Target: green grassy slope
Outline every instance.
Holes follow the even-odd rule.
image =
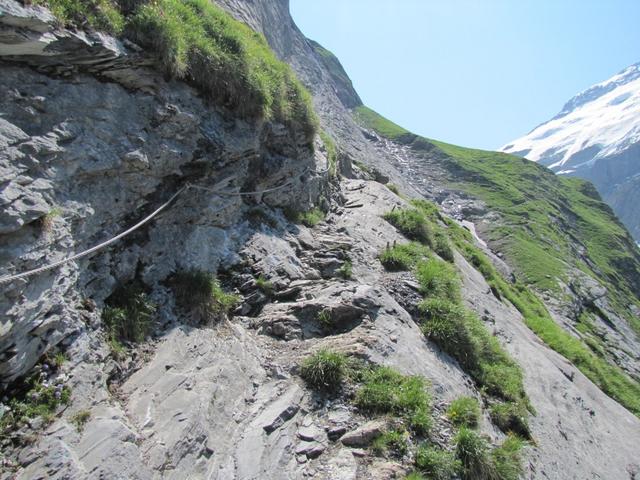
[[[452,239],[457,248],[483,273],[494,290],[520,310],[528,326],[548,345],[571,361],[606,393],[640,417],[640,384],[607,360],[601,338],[590,334],[590,305],[585,305],[577,327],[585,335],[583,341],[566,332],[555,322],[534,292],[540,290],[563,301],[558,281],[571,281],[571,268],[576,268],[602,283],[607,289],[612,308],[639,333],[640,321],[632,312],[633,306],[640,307],[640,255],[628,233],[590,183],[579,179],[560,177],[538,164],[507,154],[464,148],[416,136],[366,107],[355,109],[354,116],[363,126],[375,130],[379,135],[410,146],[416,154],[426,153],[435,158],[450,174],[450,186],[485,202],[490,210],[499,213],[501,221],[489,226],[488,239],[493,248],[503,252],[507,261],[516,269],[518,282],[514,285],[502,278],[483,255],[464,238],[462,228]]]
[[[416,136],[366,107],[358,107],[355,112],[356,118],[365,126],[388,138],[411,146],[416,151],[427,150],[439,156],[453,178],[453,186],[482,200],[503,218],[503,223],[491,227],[489,240],[496,249],[503,251],[519,273],[522,281],[541,290],[558,291],[558,279],[565,280],[569,266],[575,267],[604,283],[608,287],[618,313],[637,323],[627,308],[633,304],[640,306],[640,255],[628,233],[590,183],[579,179],[556,176],[550,170],[535,163],[508,154],[464,148]]]

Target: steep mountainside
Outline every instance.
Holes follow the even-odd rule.
[[[464,149],[418,137],[364,107],[337,58],[297,30],[285,0],[159,0],[153,3],[50,0],[36,5],[0,0],[0,313],[0,478],[5,479],[299,479],[444,478],[514,480],[518,478],[634,479],[640,471],[636,454],[640,438],[639,257],[629,236],[588,182],[556,177],[546,168],[509,155]]]
[[[637,212],[637,203],[640,198],[640,63],[631,66],[609,79],[588,89],[571,99],[553,119],[537,127],[527,135],[503,147],[502,151],[524,157],[547,166],[558,174],[576,176],[593,182],[604,199],[614,210],[636,239],[640,242],[640,216]]]

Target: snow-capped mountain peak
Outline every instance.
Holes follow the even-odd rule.
[[[602,83],[597,84],[582,92],[566,103],[561,112],[549,121],[537,127],[527,135],[503,147],[502,151],[522,156],[541,163],[562,174],[574,173],[595,163],[598,159],[619,154],[640,140],[640,63],[636,63]]]
[[[503,147],[502,151],[525,157],[549,167],[557,173],[580,177],[593,182],[603,198],[613,209],[635,238],[640,242],[640,216],[637,211],[640,200],[640,63],[636,63],[605,81],[597,84],[580,93],[567,102],[560,113],[525,136]]]

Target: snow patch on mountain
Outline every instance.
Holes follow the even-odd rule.
[[[560,174],[568,174],[593,165],[598,159],[618,154],[640,140],[640,62],[631,66],[604,82],[597,84],[572,98],[554,118],[536,128],[527,135],[503,147],[501,151],[518,155],[543,164]]]

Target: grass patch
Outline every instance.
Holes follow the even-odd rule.
[[[317,313],[316,318],[317,322],[327,329],[331,329],[334,325],[330,310],[325,308],[325,309],[321,310]]]
[[[289,66],[278,60],[263,37],[241,22],[237,21],[219,7],[207,0],[159,0],[141,6],[127,24],[125,34],[134,41],[154,52],[166,74],[174,78],[190,81],[208,98],[244,118],[264,118],[282,123],[293,131],[302,133],[307,143],[312,140],[318,124],[309,93],[297,79]]]
[[[432,259],[426,262],[422,261],[417,264],[415,272],[416,277],[420,285],[422,293],[432,297],[446,298],[452,301],[460,301],[460,284],[457,273],[454,267],[446,263],[436,259]]]
[[[527,420],[528,415],[528,411],[522,403],[506,402],[492,405],[490,409],[490,416],[494,424],[504,432],[510,432],[518,435],[523,438],[530,439],[531,435]]]
[[[90,27],[94,29],[103,31],[114,34],[118,34],[122,32],[125,22],[124,17],[118,8],[116,3],[109,0],[35,0],[33,4],[47,6],[57,18],[62,25],[67,27],[82,28]]]
[[[363,376],[363,384],[356,393],[355,402],[356,406],[366,412],[381,414],[393,414],[405,419],[411,429],[420,434],[424,434],[428,432],[431,425],[430,410],[430,399],[426,389],[425,381],[421,377],[413,376],[404,376],[389,367],[376,367],[365,372]]]
[[[338,270],[338,275],[342,278],[346,280],[351,279],[353,274],[353,270],[352,263],[350,260],[346,260]]]
[[[442,258],[448,262],[453,263],[454,261],[454,252],[448,239],[448,237],[445,233],[441,231],[437,231],[435,234],[434,251]]]
[[[260,275],[255,279],[256,287],[266,295],[270,297],[274,291],[274,287],[272,283],[263,276]]]
[[[107,300],[107,304],[102,313],[102,319],[106,329],[109,342],[117,353],[123,351],[123,342],[137,343],[143,341],[150,332],[156,307],[149,299],[147,295],[139,284],[136,283],[119,287]]]
[[[408,271],[415,267],[419,261],[423,261],[431,257],[429,248],[417,242],[411,242],[407,244],[395,244],[391,247],[387,247],[378,257],[382,264],[387,270],[394,271]]]
[[[447,410],[447,416],[455,426],[463,426],[471,428],[475,428],[478,426],[480,419],[480,406],[478,400],[472,397],[463,396],[453,400]]]
[[[502,348],[496,338],[491,336],[480,319],[474,314],[455,302],[442,298],[426,298],[418,307],[422,316],[422,331],[445,351],[458,360],[463,369],[473,377],[486,393],[497,396],[506,400],[528,404],[524,390],[522,372],[519,367]]]
[[[400,196],[400,191],[398,186],[394,184],[389,183],[385,185],[390,191],[399,196]]]
[[[401,430],[394,430],[383,433],[376,438],[374,440],[371,445],[371,449],[374,454],[378,456],[390,456],[400,458],[407,454],[408,450],[407,438],[408,436],[406,432]]]
[[[47,233],[52,231],[54,226],[55,220],[62,216],[63,210],[59,207],[54,207],[48,212],[40,219],[43,232]]]
[[[460,462],[459,474],[463,480],[517,480],[523,472],[521,453],[524,442],[520,439],[512,435],[508,436],[501,445],[492,450],[487,441],[475,431],[462,426],[456,437],[456,456]]]
[[[310,386],[315,389],[329,391],[335,391],[339,389],[346,372],[347,362],[347,357],[340,353],[325,349],[323,349],[304,359],[300,367],[300,375],[306,382]]]
[[[86,424],[89,420],[91,416],[90,411],[86,410],[81,410],[76,413],[72,416],[70,420],[73,425],[75,425],[77,431],[80,433],[83,431]]]
[[[284,210],[285,217],[290,221],[297,224],[301,224],[311,228],[319,223],[324,220],[325,216],[324,212],[318,208],[314,208],[310,210],[306,211],[298,211],[288,208]]]
[[[417,450],[415,458],[415,465],[418,470],[428,478],[434,480],[449,480],[454,477],[460,468],[460,463],[455,457],[453,453],[431,446],[422,445]]]
[[[524,445],[523,441],[517,437],[509,435],[499,447],[495,448],[492,452],[493,459],[497,476],[501,480],[519,480],[524,471],[522,464],[521,450]]]
[[[499,479],[488,442],[476,432],[463,426],[459,431],[456,437],[456,456],[461,463],[460,473],[462,480],[492,480]]]
[[[433,228],[431,224],[420,210],[413,208],[398,208],[384,214],[383,218],[394,226],[404,235],[411,240],[419,241],[429,246],[433,246],[435,241]]]
[[[218,320],[231,313],[238,303],[239,299],[236,295],[225,292],[214,275],[208,272],[197,270],[178,272],[171,281],[176,297],[177,305],[192,315],[197,323],[205,324]]]

